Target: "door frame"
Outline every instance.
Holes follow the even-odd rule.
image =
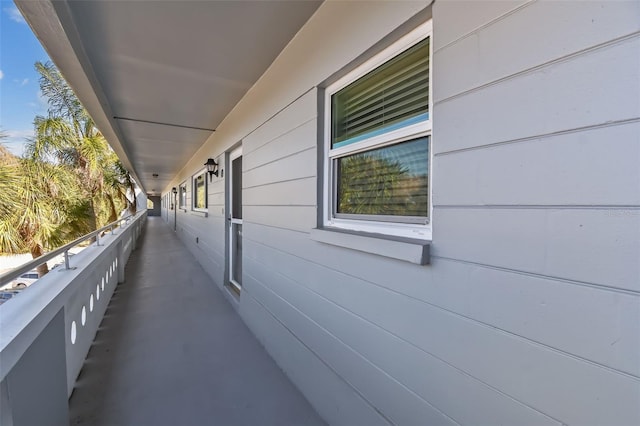
[[[226,173],[227,189],[226,204],[227,206],[225,218],[226,238],[226,248],[225,252],[227,273],[226,276],[226,285],[238,295],[241,293],[242,285],[233,279],[233,268],[234,264],[233,249],[233,224],[237,224],[242,225],[244,219],[236,219],[232,217],[233,211],[233,160],[243,155],[242,146],[241,144],[228,152],[227,159]]]

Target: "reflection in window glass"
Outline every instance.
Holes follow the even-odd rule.
[[[336,196],[337,200],[336,213],[343,214],[428,217],[428,204],[429,136],[348,156],[337,159],[338,184]]]
[[[194,201],[193,206],[197,209],[206,209],[206,184],[205,175],[204,173],[194,178]]]
[[[232,217],[238,219],[242,219],[242,156],[241,156],[233,160],[232,169],[232,180],[233,184],[232,191]]]
[[[184,208],[186,208],[186,204],[187,192],[186,183],[184,183],[179,186],[179,195],[178,193],[179,201],[179,207]]]
[[[242,285],[242,225],[234,223],[232,226],[232,245],[232,256],[234,261],[232,271],[232,278],[237,284]]]

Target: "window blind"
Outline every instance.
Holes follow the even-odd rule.
[[[428,118],[429,108],[428,90],[429,86],[429,39],[427,38],[393,59],[372,71],[336,93],[332,97],[332,148],[344,146],[365,138]]]

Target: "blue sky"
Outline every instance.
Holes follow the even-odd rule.
[[[18,155],[22,154],[25,138],[33,136],[33,120],[36,115],[45,115],[47,106],[39,91],[38,77],[33,64],[37,61],[49,61],[48,56],[12,1],[0,0],[0,129],[10,137],[2,141],[13,153]]]

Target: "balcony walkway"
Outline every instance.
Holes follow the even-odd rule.
[[[226,425],[320,425],[325,424],[314,410],[264,350],[204,271],[160,217],[150,217],[126,268],[126,281],[117,287],[75,387],[70,403],[71,425]]]

